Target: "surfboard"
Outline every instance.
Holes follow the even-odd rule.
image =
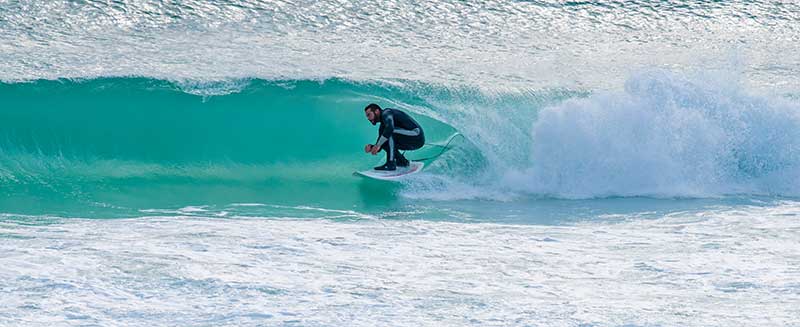
[[[392,181],[396,181],[422,170],[424,166],[424,163],[420,161],[411,161],[408,167],[397,167],[397,169],[393,171],[382,171],[371,169],[362,171],[358,171],[353,174],[357,175],[380,180]]]

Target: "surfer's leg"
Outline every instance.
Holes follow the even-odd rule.
[[[387,163],[391,161],[393,162],[396,158],[396,153],[397,155],[399,153],[398,149],[396,145],[395,138],[394,136],[388,138],[388,140],[381,145],[381,150],[382,150],[386,152],[386,159]]]
[[[396,148],[393,153],[394,161],[395,162],[397,166],[402,166],[404,167],[409,165],[409,161],[404,157],[400,150]]]
[[[388,138],[388,140],[381,145],[381,150],[386,151],[386,164],[375,169],[380,170],[393,170],[397,166],[407,166],[411,163],[400,152],[400,150],[415,150],[421,148],[425,143],[424,134],[418,131],[413,131],[413,133],[403,133],[404,130],[400,130],[402,133],[395,133]]]
[[[388,138],[388,140],[381,145],[381,150],[385,151],[387,157],[386,162],[383,166],[375,167],[376,170],[395,170],[396,164],[396,159],[399,152],[397,148],[395,143],[395,139],[394,135]]]
[[[398,149],[403,150],[415,150],[420,148],[424,145],[425,141],[424,134],[420,128],[416,128],[412,130],[407,130],[399,128],[395,128],[392,135],[395,139],[396,145]]]
[[[395,140],[396,150],[395,154],[397,166],[407,166],[411,163],[398,151],[400,150],[415,150],[421,148],[424,144],[424,135],[420,134],[414,135],[395,134],[393,136]]]

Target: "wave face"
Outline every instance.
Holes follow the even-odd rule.
[[[329,200],[344,206],[358,202],[357,180],[350,175],[355,169],[362,169],[379,160],[362,153],[364,144],[374,142],[378,132],[364,117],[363,106],[390,93],[395,107],[406,107],[421,101],[395,87],[375,84],[356,84],[339,80],[317,81],[271,81],[255,80],[219,83],[178,83],[142,78],[110,78],[81,81],[38,81],[30,83],[0,84],[0,95],[5,101],[0,117],[6,126],[0,136],[0,181],[5,206],[27,205],[40,200],[77,200],[76,205],[104,205],[127,203],[124,207],[139,209],[149,201],[166,200],[165,205],[180,205],[194,201],[229,202],[270,199],[278,202],[299,203]],[[431,141],[444,139],[454,131],[450,126],[420,114],[419,119]],[[435,154],[427,148],[414,153],[421,156]]]

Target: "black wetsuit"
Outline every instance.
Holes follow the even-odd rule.
[[[387,162],[392,162],[397,158],[401,158],[401,160],[405,160],[399,152],[399,150],[413,150],[421,148],[425,143],[424,133],[421,126],[411,117],[404,112],[397,109],[386,108],[381,110],[381,120],[379,130],[379,136],[376,144],[387,153]]]

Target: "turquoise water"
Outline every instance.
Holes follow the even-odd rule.
[[[3,120],[13,127],[4,130],[3,163],[3,206],[13,212],[39,214],[43,213],[82,217],[137,216],[142,209],[183,207],[188,204],[219,205],[242,202],[322,206],[341,209],[364,207],[367,201],[385,205],[393,200],[396,186],[372,183],[351,176],[353,171],[367,168],[381,160],[366,156],[360,151],[365,143],[374,142],[376,131],[363,117],[362,103],[391,92],[391,88],[333,80],[322,83],[311,81],[241,81],[242,88],[235,93],[208,97],[190,94],[174,83],[148,79],[113,78],[82,81],[38,81],[31,84],[6,84],[1,87],[9,109],[3,112]],[[431,139],[442,141],[456,130],[443,123],[421,116]],[[441,148],[429,147],[415,153],[418,158],[438,154]],[[412,96],[394,90],[394,99],[414,101]]]
[[[615,3],[516,1],[479,2],[245,1],[193,1],[0,1],[0,306],[0,325],[469,326],[665,326],[796,325],[800,316],[800,257],[800,96],[800,6],[785,2],[628,1]],[[426,170],[397,184],[353,177],[352,172],[377,165],[383,159],[362,153],[363,145],[376,139],[376,128],[365,120],[362,107],[371,102],[408,111],[424,126],[429,146],[406,154],[410,159],[436,156],[450,134],[462,134],[443,155],[427,162]]]

